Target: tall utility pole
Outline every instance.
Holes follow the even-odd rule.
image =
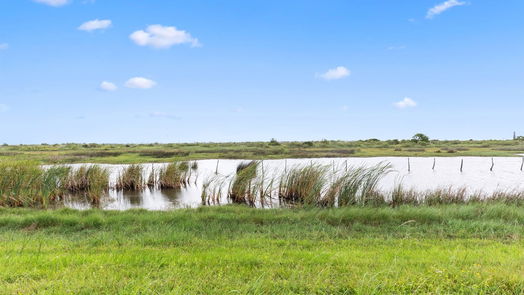
[[[513,140],[516,140],[517,138],[515,130],[513,133]]]

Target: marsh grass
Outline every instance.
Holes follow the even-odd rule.
[[[122,172],[119,176],[116,183],[115,188],[119,190],[123,190],[138,191],[142,190],[146,187],[146,183],[144,177],[144,170],[142,165],[137,164],[133,164],[128,166],[124,168]],[[154,169],[152,172],[154,178]]]
[[[257,194],[259,190],[258,183],[256,180],[258,170],[260,165],[260,161],[252,161],[248,162],[244,162],[239,164],[236,169],[236,174],[233,180],[228,193],[228,197],[233,203],[238,204],[247,204],[253,206],[256,204]]]
[[[333,183],[330,187],[326,195],[327,204],[331,205],[335,204],[340,207],[354,205],[379,205],[385,202],[384,197],[378,192],[377,187],[382,178],[392,171],[390,163],[380,163],[371,167],[364,167],[350,168],[343,172]]]
[[[190,164],[191,169],[194,170],[198,170],[198,162],[196,161],[192,161]]]
[[[175,162],[167,165],[159,170],[158,180],[158,184],[161,189],[179,189],[186,186],[190,183],[189,164],[186,162]]]
[[[223,192],[226,184],[228,182],[228,178],[218,174],[213,174],[213,175],[204,180],[202,186],[201,199],[202,205],[219,205],[221,202],[223,196]],[[228,190],[229,192],[229,187]]]
[[[449,187],[420,191],[398,184],[390,191],[386,191],[379,187],[380,180],[392,171],[390,164],[382,163],[369,167],[341,167],[320,165],[312,163],[306,166],[297,166],[281,171],[275,170],[273,174],[265,172],[263,161],[251,161],[239,164],[234,175],[215,174],[202,181],[201,196],[201,205],[215,205],[222,203],[243,204],[254,207],[273,207],[277,202],[284,207],[332,207],[367,206],[371,207],[434,206],[453,204],[458,205],[499,202],[520,205],[524,205],[524,191],[498,191],[491,193],[471,192],[465,187],[457,188]],[[93,206],[97,206],[109,189],[134,190],[143,189],[147,186],[157,189],[180,189],[196,181],[197,174],[194,163],[182,162],[174,162],[160,169],[152,168],[150,175],[144,174],[144,166],[132,165],[125,167],[112,188],[109,182],[109,170],[97,165],[83,165],[77,168],[62,166],[41,167],[36,162],[22,161],[0,162],[0,207],[21,207],[44,208],[63,200],[67,196],[84,196]]]
[[[51,203],[61,198],[64,195],[63,184],[69,172],[69,168],[57,166],[46,169],[40,167],[37,163],[24,161],[26,162],[0,162],[0,206],[13,207],[32,207],[45,208]]]
[[[44,208],[48,206],[49,202],[53,202],[57,201],[62,198],[67,192],[65,186],[69,173],[71,173],[71,168],[66,166],[54,166],[44,170],[43,174],[42,189],[42,198],[40,204]],[[44,196],[49,196],[47,198]]]
[[[492,193],[475,192],[471,193],[464,187],[457,188],[449,187],[430,190],[420,192],[412,189],[406,189],[399,183],[391,193],[389,199],[386,192],[382,194],[387,204],[392,207],[407,206],[429,206],[431,207],[445,205],[489,204],[494,203],[501,203],[511,205],[524,205],[524,192],[516,190],[496,191]]]
[[[391,194],[391,200],[390,205],[393,207],[397,207],[403,205],[418,205],[419,203],[419,196],[420,194],[415,191],[416,190],[410,189],[408,190],[403,187],[402,184],[397,184],[393,190]]]
[[[279,187],[278,195],[280,200],[291,203],[295,203],[314,206],[323,204],[323,192],[328,181],[326,176],[327,168],[328,167],[312,163],[311,165],[300,167],[294,167],[288,171],[284,171],[281,177]]]
[[[76,169],[71,169],[71,171],[68,175],[65,187],[69,192],[76,194],[82,194],[87,197],[90,202],[94,205],[100,204],[101,197],[109,188],[109,177],[110,175],[109,170],[98,165],[83,165]]]
[[[148,187],[153,188],[157,186],[158,184],[158,174],[154,167],[155,166],[152,166],[151,171],[148,177],[147,181],[147,185]]]

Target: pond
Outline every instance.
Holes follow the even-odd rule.
[[[383,177],[379,182],[378,189],[384,192],[392,191],[400,183],[404,188],[422,192],[428,190],[452,188],[456,189],[465,188],[469,194],[480,193],[490,194],[494,192],[524,191],[524,172],[522,171],[523,157],[497,157],[493,159],[486,157],[447,157],[437,158],[415,157],[411,158],[391,157],[374,157],[372,158],[331,158],[264,160],[260,166],[267,179],[277,179],[282,172],[294,168],[313,164],[326,165],[326,170],[333,171],[332,176],[334,180],[338,173],[352,167],[370,166],[382,163],[391,163],[392,171]],[[235,175],[237,165],[249,160],[222,160],[202,160],[196,161],[198,166],[192,176],[188,186],[178,189],[161,190],[157,188],[147,188],[141,191],[125,191],[110,189],[103,198],[99,207],[108,210],[125,210],[135,208],[141,208],[149,210],[167,210],[179,208],[197,207],[202,205],[202,194],[205,183],[215,185],[215,189],[221,191],[221,196],[216,204],[228,204],[227,193],[229,186]],[[64,206],[77,209],[86,209],[91,208],[91,204],[80,196],[74,195],[65,196]],[[113,187],[120,174],[127,165],[105,165],[99,165],[106,168],[110,171],[110,182]],[[157,170],[168,164],[142,164],[146,178],[153,169]],[[72,164],[73,169],[77,168],[82,164]],[[274,183],[272,189],[275,190],[278,184]],[[279,206],[275,202],[269,206]]]

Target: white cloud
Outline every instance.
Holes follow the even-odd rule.
[[[131,88],[145,89],[149,89],[155,86],[156,86],[157,83],[154,81],[146,78],[140,77],[136,77],[129,79],[125,84],[126,87]]]
[[[461,6],[466,4],[466,2],[462,2],[457,0],[448,0],[429,9],[426,16],[427,19],[431,19],[437,15],[441,14],[442,13],[447,10],[456,6]]]
[[[34,2],[39,3],[40,3],[51,6],[56,7],[62,6],[67,4],[71,1],[69,0],[33,0]]]
[[[339,66],[333,69],[330,69],[326,72],[322,74],[317,74],[317,77],[319,77],[326,80],[334,80],[343,78],[349,76],[352,72],[346,68],[342,66]]]
[[[143,30],[136,31],[130,35],[130,39],[138,45],[143,46],[150,46],[156,48],[169,48],[175,45],[184,44],[190,44],[191,47],[197,47],[201,46],[198,39],[194,38],[187,32],[182,30],[178,30],[174,27],[165,26],[159,25],[149,25],[145,31]]]
[[[5,43],[0,43],[0,50],[7,50],[9,48],[9,44]]]
[[[107,81],[103,81],[100,85],[99,87],[101,90],[108,91],[116,91],[118,88],[115,84]]]
[[[408,97],[405,97],[404,99],[398,102],[394,103],[394,104],[397,108],[401,108],[401,109],[413,107],[417,106],[417,104],[415,101]]]
[[[90,32],[96,30],[104,29],[108,28],[112,25],[112,21],[110,20],[102,20],[96,19],[83,23],[80,27],[79,25],[78,30],[86,31]]]
[[[0,112],[7,112],[10,108],[6,105],[4,104],[0,104]]]

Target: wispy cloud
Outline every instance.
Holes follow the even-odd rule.
[[[326,80],[334,80],[341,79],[350,75],[351,71],[345,67],[341,66],[332,69],[330,69],[326,72],[321,74],[316,74],[316,77]]]
[[[5,43],[0,43],[0,50],[7,50],[9,48],[9,44]]]
[[[175,27],[170,26],[154,25],[150,25],[144,30],[135,31],[130,35],[130,39],[138,45],[143,46],[149,46],[154,48],[165,49],[169,48],[175,45],[184,44],[188,44],[192,47],[197,47],[201,46],[200,42],[196,38],[192,37],[189,33],[183,30],[179,30]]]
[[[245,109],[241,106],[237,106],[233,108],[233,112],[237,113],[241,113],[245,111]]]
[[[408,97],[406,97],[402,100],[394,103],[394,105],[398,108],[402,109],[407,108],[411,108],[417,106],[417,103],[412,99]]]
[[[78,30],[86,31],[90,32],[96,30],[100,30],[108,28],[112,25],[112,21],[110,20],[102,20],[96,19],[84,23],[78,27]]]
[[[391,45],[393,46],[389,46],[385,49],[387,50],[392,51],[398,50],[402,50],[407,48],[407,46],[403,45]]]
[[[100,84],[99,88],[104,91],[116,91],[118,88],[114,83],[106,81],[104,81]]]
[[[126,87],[131,88],[144,89],[148,89],[152,88],[158,84],[154,81],[146,78],[140,77],[136,77],[129,79],[125,84]]]
[[[426,19],[431,19],[447,10],[452,8],[456,6],[461,6],[466,5],[466,2],[462,2],[457,0],[448,0],[429,9],[426,15]]]
[[[63,6],[69,3],[71,1],[69,0],[33,0],[34,2],[43,4],[55,7]]]
[[[163,118],[175,120],[176,120],[181,118],[177,116],[169,113],[163,112],[151,112],[153,113],[149,113],[149,117],[158,118]]]

